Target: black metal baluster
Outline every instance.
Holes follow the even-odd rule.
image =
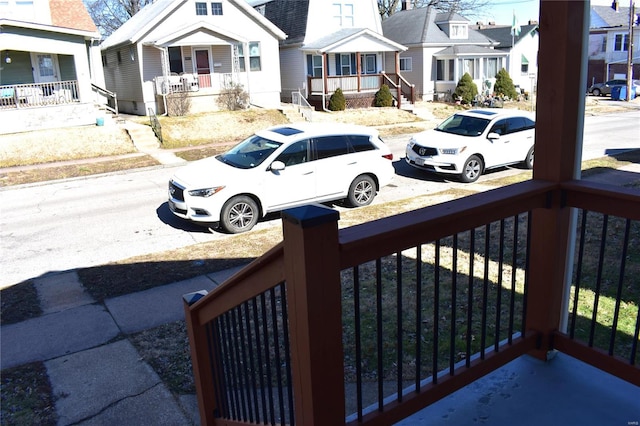
[[[383,360],[383,355],[382,328],[383,324],[382,317],[382,273],[381,260],[379,257],[376,261],[376,306],[377,338],[377,358],[378,402],[378,410],[383,411],[383,381],[384,377]]]
[[[474,273],[475,242],[475,229],[470,230],[469,263],[469,270],[468,275],[469,279],[468,284],[467,313],[467,323],[466,346],[465,363],[467,368],[470,368],[471,356],[471,345],[473,329],[472,330],[473,306],[473,295]]]
[[[481,342],[480,355],[481,359],[485,360],[485,354],[487,331],[487,316],[488,294],[489,275],[490,257],[490,241],[491,233],[490,229],[491,223],[485,225],[485,239],[484,262],[483,292],[482,301],[481,335]]]
[[[582,212],[580,237],[580,241],[578,253],[578,258],[576,275],[574,297],[571,322],[569,333],[570,338],[573,339],[575,334],[576,321],[577,317],[577,311],[579,300],[579,294],[582,276],[582,268],[584,255],[584,251],[586,243],[585,235],[587,226],[586,226],[588,211],[584,209]]]
[[[503,218],[500,222],[499,243],[499,259],[496,302],[495,336],[494,349],[496,352],[499,350],[501,325],[502,285],[504,246],[504,239],[505,223]]]
[[[588,346],[592,348],[593,344],[597,320],[597,316],[599,301],[601,286],[606,244],[606,240],[608,225],[608,216],[606,213],[603,217],[602,231],[600,245],[596,283],[595,295],[589,338]]]
[[[451,296],[451,318],[450,343],[449,374],[454,376],[455,366],[456,336],[456,322],[457,300],[456,296],[457,290],[457,275],[458,271],[457,267],[458,253],[458,235],[456,232],[453,236],[452,265],[452,273]]]
[[[363,413],[362,388],[362,367],[361,328],[360,286],[359,281],[359,267],[355,266],[353,269],[354,303],[355,344],[356,378],[356,387],[357,411],[358,421],[362,422]]]
[[[437,377],[438,373],[438,361],[439,339],[439,307],[440,299],[439,295],[440,283],[440,240],[435,241],[434,277],[434,298],[433,321],[433,343],[432,366],[432,383],[437,385],[438,379]]]
[[[422,350],[422,274],[422,246],[418,246],[416,249],[416,321],[415,325],[416,331],[416,358],[415,365],[415,389],[417,393],[420,388],[420,376],[422,360],[421,352]]]
[[[631,220],[626,218],[625,231],[622,246],[622,251],[620,269],[617,292],[616,293],[616,300],[614,312],[609,349],[609,355],[613,355],[616,334],[621,301],[622,297],[622,293],[626,263],[627,251],[629,240]]]
[[[402,310],[403,306],[402,299],[403,292],[402,285],[402,253],[398,252],[396,255],[396,300],[397,342],[397,389],[398,401],[401,402],[402,398],[403,351],[403,345],[402,340],[403,336],[402,329]]]

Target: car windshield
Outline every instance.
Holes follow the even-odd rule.
[[[253,168],[258,166],[283,144],[254,135],[240,143],[227,152],[216,157],[216,159],[236,168],[247,169]]]
[[[447,119],[438,126],[437,126],[435,130],[458,135],[469,136],[477,136],[481,135],[489,124],[490,120],[482,118],[467,116],[468,115],[455,114]]]

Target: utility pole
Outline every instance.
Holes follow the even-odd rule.
[[[634,39],[635,8],[635,4],[634,0],[630,0],[629,19],[629,34],[627,66],[627,81],[626,100],[627,102],[631,101],[631,92],[633,85],[633,61]]]

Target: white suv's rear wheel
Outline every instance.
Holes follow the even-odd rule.
[[[464,164],[461,176],[461,181],[468,183],[475,182],[480,176],[483,170],[483,162],[477,155],[473,155],[468,158]]]
[[[355,178],[350,186],[348,194],[348,201],[351,206],[358,207],[369,205],[374,199],[376,192],[376,185],[374,179],[367,175],[361,175]]]
[[[247,196],[236,196],[226,202],[221,211],[220,225],[223,230],[230,233],[239,233],[248,231],[254,227],[259,218],[259,210],[255,201],[251,198]]]

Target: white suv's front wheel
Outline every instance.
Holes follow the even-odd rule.
[[[259,218],[259,210],[256,202],[251,197],[245,196],[235,196],[225,203],[221,211],[220,226],[226,232],[235,234],[248,231],[254,227]]]
[[[472,155],[465,161],[462,172],[461,177],[462,182],[468,183],[475,182],[479,178],[482,173],[483,169],[483,163],[481,159],[476,155]]]

